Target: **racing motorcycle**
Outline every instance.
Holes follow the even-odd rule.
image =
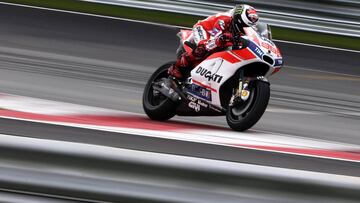
[[[175,62],[170,62],[157,69],[152,75],[148,81],[144,90],[143,99],[143,107],[145,112],[150,119],[162,121],[170,119],[176,115],[181,116],[226,116],[227,123],[233,130],[240,131],[244,131],[250,128],[257,123],[262,116],[266,109],[270,98],[270,84],[267,78],[280,70],[283,65],[283,59],[279,49],[272,41],[271,30],[267,24],[261,23],[256,27],[252,27],[244,28],[245,35],[234,37],[234,45],[222,51],[211,54],[191,71],[183,81],[178,81],[169,77],[167,70]],[[191,52],[195,46],[192,41],[192,34],[191,30],[181,30],[178,35],[180,38],[180,44],[177,54],[179,55],[186,51]]]

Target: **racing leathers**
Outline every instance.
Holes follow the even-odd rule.
[[[209,17],[204,20],[200,21],[193,26],[192,33],[188,40],[196,45],[192,52],[185,52],[178,57],[175,64],[169,68],[168,73],[172,76],[178,79],[182,79],[184,74],[188,72],[197,65],[209,55],[224,48],[232,45],[233,41],[233,35],[231,31],[232,27],[232,19],[234,8],[224,13],[220,13]]]

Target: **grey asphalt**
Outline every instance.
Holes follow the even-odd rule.
[[[178,41],[175,36],[178,29],[131,22],[32,9],[0,5],[0,92],[108,108],[132,112],[143,113],[141,106],[142,90],[147,79],[158,66],[174,59]],[[359,53],[345,52],[305,46],[278,43],[285,57],[286,67],[271,79],[272,87],[272,95],[269,108],[262,119],[252,130],[286,134],[302,137],[355,144],[360,144],[360,90],[360,69]],[[62,136],[70,140],[103,144],[112,143],[115,138],[125,135],[113,134],[105,136],[103,132],[87,131],[85,135],[77,129],[71,129],[72,133],[50,126],[31,127],[36,124],[24,122],[13,122],[2,120],[3,125],[0,129],[0,133],[10,133],[16,135],[56,139]],[[184,142],[181,146],[172,142],[159,146],[156,139],[143,143],[127,136],[128,142],[120,142],[122,147],[138,148],[144,150],[203,156],[236,161],[252,162],[259,157],[267,156],[257,151],[252,158],[239,150],[227,152],[223,149],[215,149],[216,153],[208,146],[204,145],[193,147],[191,143]],[[278,166],[300,168],[341,173],[359,174],[357,166],[347,172],[348,163],[325,164],[317,159],[315,166],[312,161],[300,161],[296,164],[295,159],[287,157],[280,162],[262,160],[255,163],[267,165],[273,163]],[[195,121],[215,125],[226,126],[225,118],[184,118],[176,117],[177,120],[190,122]],[[104,139],[95,139],[95,137],[104,135]],[[272,154],[274,160],[279,154]]]

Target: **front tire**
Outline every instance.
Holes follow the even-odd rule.
[[[236,108],[242,108],[237,106],[229,107],[227,111],[226,117],[228,125],[235,131],[243,131],[247,130],[256,124],[260,119],[264,113],[267,107],[270,97],[270,83],[258,80],[253,82],[251,94],[253,94],[251,99],[248,104],[243,105],[245,109],[233,109]],[[242,112],[237,115],[234,114],[234,112]]]
[[[143,95],[143,108],[148,117],[153,120],[164,121],[169,119],[175,116],[176,114],[176,109],[178,105],[178,104],[172,101],[171,100],[160,93],[156,93],[156,91],[152,88],[154,82],[158,81],[162,78],[166,78],[169,76],[168,75],[167,71],[170,66],[174,64],[174,62],[170,62],[166,64],[157,69],[152,75],[148,81],[145,87]]]

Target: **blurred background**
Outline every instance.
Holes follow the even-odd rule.
[[[360,202],[360,197],[360,59],[360,0],[272,0],[235,1],[217,0],[46,0],[2,0],[0,6],[0,199],[4,202],[228,202],[260,203],[281,202]],[[237,3],[246,3],[258,9],[261,21],[271,25],[274,41],[284,56],[285,65],[279,73],[269,78],[271,83],[271,96],[268,108],[261,120],[249,131],[239,133],[229,130],[224,117],[177,117],[167,122],[154,122],[146,117],[142,108],[142,93],[148,78],[159,66],[176,59],[176,51],[179,41],[176,35],[180,29],[191,28],[197,21],[232,8]]]

